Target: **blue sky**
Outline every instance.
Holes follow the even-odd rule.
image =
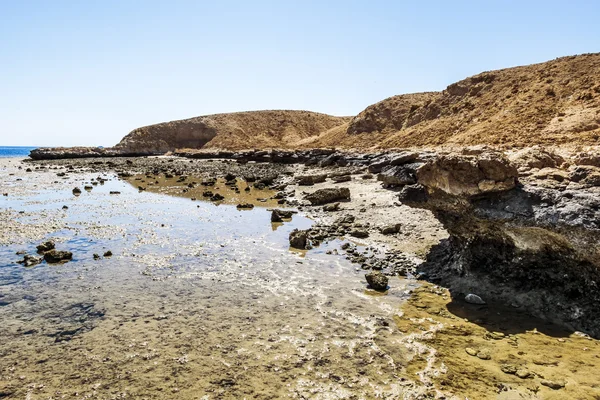
[[[154,123],[212,113],[264,109],[302,109],[338,115],[355,115],[368,105],[395,94],[442,89],[453,82],[482,71],[545,61],[560,56],[600,51],[600,1],[376,1],[197,1],[171,0],[23,1],[0,0],[0,145],[70,146],[75,145],[114,145],[133,128]]]

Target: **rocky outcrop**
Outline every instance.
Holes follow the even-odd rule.
[[[428,279],[446,285],[461,298],[470,293],[485,295],[487,303],[499,302],[521,308],[539,317],[600,337],[600,269],[600,193],[594,188],[571,190],[538,184],[518,183],[516,168],[501,154],[485,153],[478,155],[442,155],[425,163],[416,170],[417,183],[403,188],[398,198],[407,205],[432,210],[451,236],[432,250],[420,271]]]

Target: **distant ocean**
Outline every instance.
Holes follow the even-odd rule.
[[[37,148],[37,147],[12,146],[0,146],[0,158],[13,157],[27,157],[31,150]]]

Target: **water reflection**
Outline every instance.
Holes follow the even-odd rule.
[[[74,252],[73,261],[59,265],[42,264],[28,269],[16,264],[18,248],[34,253],[36,242],[1,245],[0,328],[0,392],[11,398],[47,398],[53,396],[116,398],[264,398],[299,397],[336,398],[371,397],[383,392],[390,398],[402,398],[403,389],[398,378],[407,359],[397,332],[387,321],[391,319],[411,284],[395,278],[387,297],[365,295],[363,274],[342,257],[324,254],[335,243],[325,244],[317,251],[300,254],[289,251],[288,236],[291,230],[310,228],[311,221],[299,214],[275,229],[270,220],[269,201],[242,213],[234,205],[260,196],[273,197],[267,190],[240,190],[241,197],[226,199],[216,208],[211,202],[189,201],[172,181],[148,186],[140,193],[137,186],[114,178],[74,197],[70,185],[11,200],[10,207],[24,210],[28,223],[49,216],[65,223],[43,239],[55,239],[58,248]],[[109,249],[114,256],[94,259],[93,253],[102,254]],[[78,186],[90,182],[91,176],[80,176]],[[216,183],[212,190],[235,192]]]

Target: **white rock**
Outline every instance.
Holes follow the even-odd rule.
[[[472,304],[486,304],[486,303],[482,298],[477,295],[473,294],[467,294],[465,297],[465,301]]]

